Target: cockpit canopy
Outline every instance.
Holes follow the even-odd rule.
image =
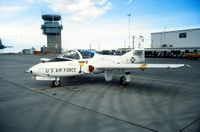
[[[51,61],[51,62],[58,61],[69,61],[73,60],[88,59],[93,58],[95,53],[91,51],[85,50],[69,50],[67,51],[66,51],[60,55],[56,58],[52,60]]]

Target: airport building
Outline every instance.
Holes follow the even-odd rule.
[[[151,33],[151,48],[198,48],[196,47],[200,48],[200,28],[195,28],[197,29],[187,29],[183,30],[165,31],[163,32]]]
[[[34,53],[35,52],[35,48],[33,47],[30,49],[24,49],[22,50],[22,54],[26,55],[30,55]]]
[[[197,28],[193,29],[187,29],[181,30],[167,31],[152,33],[151,34],[151,48],[146,48],[145,51],[145,56],[148,57],[185,57],[185,53],[199,53],[200,51],[200,28]]]
[[[44,33],[47,37],[47,47],[42,47],[42,53],[53,53],[60,54],[61,52],[62,47],[61,44],[61,31],[63,28],[62,24],[60,23],[61,17],[60,15],[48,14],[46,15],[42,15],[42,19],[44,20],[44,24],[41,27],[42,31],[43,29],[43,35]]]

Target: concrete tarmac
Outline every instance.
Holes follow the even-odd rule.
[[[167,69],[148,69],[143,71],[137,70],[132,71],[132,80],[127,87],[123,87],[119,86],[119,77],[116,76],[111,82],[106,82],[102,74],[97,75],[83,76],[72,78],[63,78],[61,81],[61,87],[55,88],[50,87],[51,82],[47,81],[37,81],[32,79],[31,75],[24,72],[33,65],[39,62],[41,56],[23,55],[0,55],[0,128],[0,132],[86,132],[160,132],[200,132],[200,60],[152,58],[146,59],[146,63],[182,63],[191,65],[191,68]],[[54,56],[50,56],[52,59]]]

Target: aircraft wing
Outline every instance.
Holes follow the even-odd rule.
[[[181,64],[102,64],[104,65],[95,66],[96,69],[142,69],[140,70],[149,69],[164,68],[172,69],[181,67],[185,66],[190,67],[189,65]]]

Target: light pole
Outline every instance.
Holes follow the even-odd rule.
[[[133,34],[133,38],[132,49],[136,48],[134,46],[135,41],[133,40],[135,40],[135,36]]]
[[[128,39],[129,43],[129,47],[130,45],[130,19],[131,13],[128,14],[128,18],[129,22],[128,20],[129,25],[128,29],[129,33],[128,37],[129,41]]]

